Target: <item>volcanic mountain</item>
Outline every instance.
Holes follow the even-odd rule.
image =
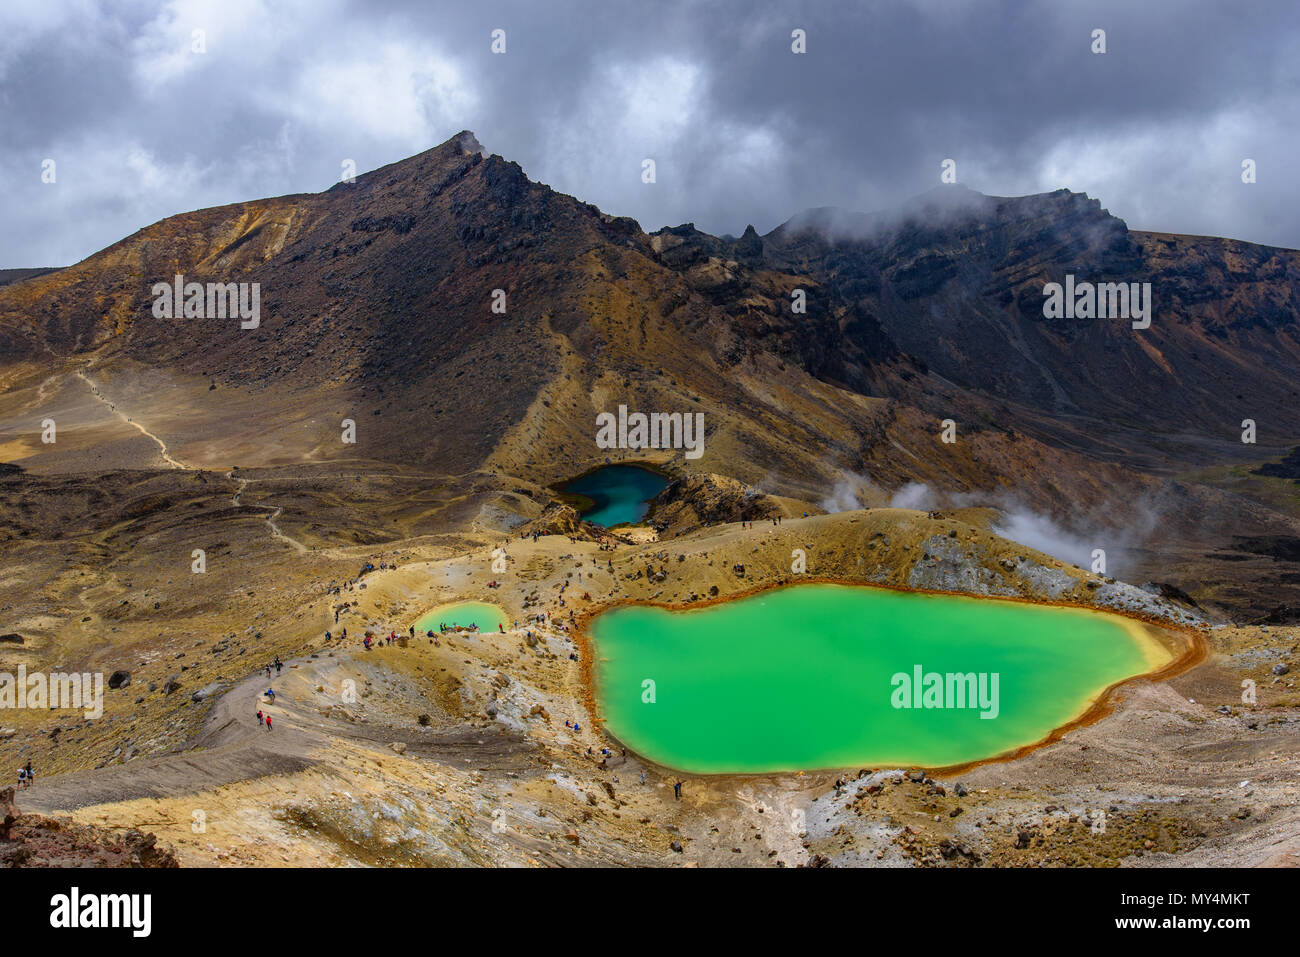
[[[0,287],[0,458],[37,475],[183,463],[202,470],[332,463],[460,476],[482,472],[549,485],[607,460],[594,443],[596,414],[616,409],[705,413],[705,457],[681,468],[725,475],[813,503],[849,481],[864,504],[882,504],[901,488],[923,489],[924,501],[1023,505],[1067,528],[1127,529],[1136,571],[1257,612],[1300,595],[1300,575],[1285,555],[1300,533],[1292,480],[1248,472],[1300,442],[1294,411],[1300,360],[1300,252],[1230,240],[1133,231],[1087,196],[1067,191],[1007,199],[947,186],[882,214],[824,208],[801,213],[768,234],[714,237],[687,224],[648,234],[636,223],[549,189],[463,132],[434,149],[319,192],[255,201],[171,216],[68,268],[21,278]],[[1080,281],[1151,283],[1151,327],[1135,330],[1126,319],[1044,319],[1043,286],[1072,275]],[[180,275],[194,283],[259,283],[259,326],[245,330],[235,318],[155,317],[153,287]],[[43,419],[59,422],[58,452],[40,440]],[[1242,442],[1245,419],[1253,420],[1257,444]],[[941,441],[944,420],[953,420],[957,442]]]

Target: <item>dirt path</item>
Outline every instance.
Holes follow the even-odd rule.
[[[407,745],[406,753],[467,769],[521,770],[533,766],[535,746],[510,729],[457,727],[441,731],[397,728],[383,724],[351,723],[322,717],[318,701],[303,700],[319,682],[332,682],[327,673],[351,663],[351,656],[336,654],[336,658],[306,658],[286,663],[284,671],[269,679],[261,671],[239,682],[219,696],[197,736],[180,750],[105,768],[75,772],[42,779],[19,795],[22,810],[47,813],[144,798],[173,798],[265,776],[291,774],[317,766],[343,740],[378,748],[400,741]],[[273,730],[269,731],[255,718],[259,709],[273,718]],[[270,704],[264,694],[269,684],[277,689],[276,704]]]
[[[107,405],[114,414],[152,440],[159,446],[161,458],[174,468],[185,470],[193,470],[192,466],[187,465],[171,456],[164,441],[156,435],[118,409],[116,405],[105,397],[100,390],[98,385],[82,371],[78,371],[74,374],[85,382],[94,396]],[[283,513],[283,507],[261,506],[243,506],[239,498],[248,483],[248,479],[234,479],[233,470],[227,473],[227,477],[239,482],[239,486],[232,500],[237,507],[249,507],[257,509],[265,509],[269,513],[265,518],[273,537],[289,545],[301,554],[311,551],[308,547],[282,531],[275,520]]]
[[[191,467],[171,457],[163,440],[118,409],[116,405],[105,397],[101,392],[97,384],[82,371],[78,371],[74,374],[86,383],[94,396],[107,405],[114,414],[152,440],[160,446],[160,457],[174,468],[190,471]]]
[[[275,520],[283,513],[283,507],[259,506],[244,506],[240,500],[242,494],[248,483],[247,479],[234,477],[233,470],[226,473],[226,477],[238,483],[238,487],[232,499],[232,503],[237,507],[244,508],[266,509],[270,512],[265,518],[273,537],[285,542],[301,553],[305,553],[311,550],[307,546],[282,532]]]
[[[198,737],[188,744],[188,750],[140,759],[121,765],[41,779],[22,794],[21,808],[32,811],[67,811],[87,806],[146,797],[174,797],[269,774],[291,773],[316,764],[313,753],[324,737],[303,725],[297,714],[281,702],[269,706],[263,697],[268,682],[261,673],[240,682],[220,697],[209,714]],[[258,724],[255,715],[259,707],[279,722],[271,733]]]

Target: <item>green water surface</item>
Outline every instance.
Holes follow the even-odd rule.
[[[742,773],[866,766],[946,766],[992,757],[1040,739],[1082,714],[1101,691],[1113,683],[1159,666],[1161,651],[1135,636],[1130,623],[1098,612],[965,597],[903,593],[861,586],[806,583],[700,609],[673,611],[647,606],[622,606],[592,619],[597,699],[609,730],[623,743],[660,764],[692,773]],[[903,700],[917,702],[892,680],[900,672],[912,678],[918,665],[926,672],[986,674],[984,689],[992,697],[992,674],[998,674],[996,707],[953,707],[958,701],[944,694],[945,707],[894,707]]]
[[[417,635],[423,634],[431,630],[437,634],[441,623],[450,626],[456,624],[466,628],[476,623],[480,631],[498,631],[498,625],[509,625],[503,609],[491,603],[475,601],[464,601],[438,607],[427,612],[415,621],[414,625]]]

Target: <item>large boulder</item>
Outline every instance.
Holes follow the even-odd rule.
[[[221,682],[213,682],[197,690],[191,696],[191,700],[195,702],[201,702],[207,698],[217,693],[222,687]]]
[[[126,670],[118,670],[113,672],[108,681],[108,685],[110,689],[118,689],[128,687],[131,681],[131,673]]]

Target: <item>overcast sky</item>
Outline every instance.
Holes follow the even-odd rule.
[[[768,2],[764,0],[534,0],[452,3],[436,0],[0,0],[0,267],[67,265],[167,215],[212,205],[330,187],[349,158],[363,172],[437,145],[461,129],[473,129],[487,150],[518,162],[531,178],[654,228],[689,221],[710,232],[768,231],[803,208],[830,205],[865,211],[886,207],[938,185],[943,160],[956,160],[958,182],[989,194],[1018,195],[1064,187],[1088,193],[1134,228],[1209,234],[1300,248],[1300,4],[1295,0],[1137,0],[1061,2],[942,0]],[[791,52],[791,30],[806,30],[807,53]],[[644,158],[657,161],[657,183],[640,179]],[[1257,183],[1242,184],[1241,163],[1257,163]],[[1106,30],[1106,54],[1090,51],[1097,28]],[[496,28],[505,30],[506,53],[490,51]],[[44,160],[54,160],[55,183],[41,182]],[[193,52],[194,31],[202,29],[206,52]]]

